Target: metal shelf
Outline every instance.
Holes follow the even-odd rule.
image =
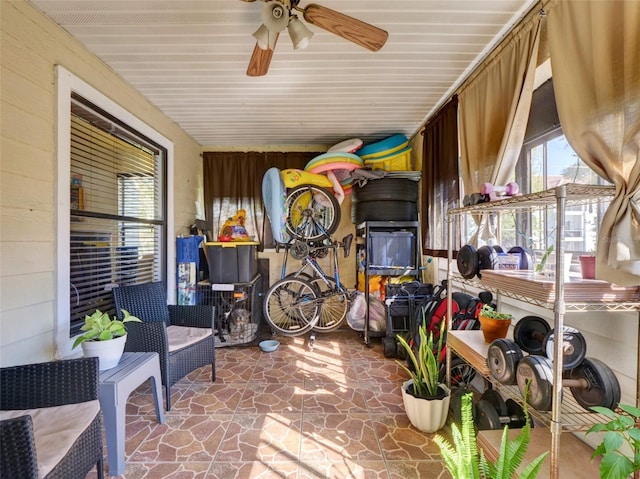
[[[420,230],[418,221],[366,221],[356,226],[356,244],[358,248],[364,251],[365,266],[364,271],[364,282],[366,309],[366,316],[363,334],[365,344],[370,347],[370,337],[386,336],[386,332],[377,334],[369,330],[369,282],[371,275],[390,276],[413,276],[418,277],[420,273],[420,262],[421,256],[419,242]],[[413,251],[410,251],[407,257],[409,265],[405,264],[396,266],[392,264],[380,265],[371,264],[370,245],[372,234],[397,232],[404,231],[410,233]]]
[[[565,302],[565,312],[635,312],[640,310],[640,301],[628,302],[604,301],[596,301],[592,302]],[[554,309],[554,301],[543,301],[524,295],[486,285],[480,281],[473,279],[469,280],[464,278],[458,274],[451,274],[451,280],[467,286],[484,290],[533,305],[552,310]]]
[[[612,186],[596,186],[573,184],[567,184],[543,191],[519,196],[509,197],[499,200],[482,203],[466,207],[447,210],[449,215],[456,215],[467,213],[521,209],[529,209],[539,207],[555,207],[557,204],[557,200],[563,193],[566,193],[566,207],[574,206],[584,204],[591,204],[611,201],[616,189]]]
[[[448,332],[448,346],[460,357],[472,367],[507,398],[511,398],[518,402],[522,402],[523,398],[517,386],[505,386],[494,380],[491,375],[486,361],[489,344],[485,343],[482,332],[477,330],[471,331],[461,331],[453,330]],[[595,423],[603,423],[609,420],[606,416],[588,411],[583,408],[576,402],[568,388],[563,388],[563,399],[561,407],[561,427],[563,431],[570,432],[586,431]],[[539,411],[529,407],[528,409],[534,418],[536,418],[539,424],[549,427],[552,423],[552,411]]]
[[[571,311],[639,311],[639,302],[583,302],[577,303],[564,301],[565,284],[561,276],[556,276],[554,285],[556,296],[554,300],[540,301],[522,294],[504,289],[491,288],[477,281],[469,281],[452,273],[453,250],[453,219],[472,213],[483,213],[518,210],[523,211],[539,208],[554,208],[556,213],[556,257],[560,259],[556,264],[556,272],[563,271],[565,246],[564,230],[565,212],[568,207],[584,204],[595,204],[609,202],[615,193],[614,187],[567,184],[544,191],[460,208],[450,209],[447,213],[448,235],[448,255],[447,278],[449,282],[454,280],[464,284],[487,290],[530,304],[551,310],[554,315],[554,327],[559,330],[563,329],[565,313]],[[560,342],[556,342],[553,354],[553,387],[552,410],[545,412],[531,410],[532,415],[548,427],[551,436],[549,477],[556,479],[560,474],[560,442],[563,431],[583,431],[592,425],[605,420],[599,415],[585,411],[561,385],[563,358]],[[487,378],[486,350],[474,340],[472,336],[464,336],[464,340],[455,337],[457,332],[449,330],[448,344],[451,351],[457,351],[458,355],[472,366],[476,363],[483,376]],[[518,388],[514,394],[513,388],[499,385],[499,389],[515,399],[522,401]],[[450,330],[452,313],[448,311],[448,325]],[[638,395],[636,403],[640,403],[640,385],[638,385]],[[448,304],[451,304],[451,288],[449,288]],[[472,341],[476,346],[468,344],[464,341]],[[637,361],[640,368],[640,350]],[[448,367],[451,355],[447,353]]]

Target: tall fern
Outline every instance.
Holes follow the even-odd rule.
[[[442,436],[436,435],[434,442],[439,446],[442,458],[446,468],[454,479],[510,479],[514,477],[517,469],[521,464],[531,439],[531,425],[526,403],[529,387],[528,381],[524,393],[524,404],[523,408],[526,419],[525,425],[511,442],[508,438],[508,426],[504,427],[499,453],[495,462],[491,463],[477,447],[472,411],[473,405],[472,393],[467,393],[462,397],[461,406],[461,430],[456,424],[452,424],[452,435],[453,445],[445,440]],[[534,479],[537,475],[548,452],[545,452],[528,464],[519,475],[517,479]]]

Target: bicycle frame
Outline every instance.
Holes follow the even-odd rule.
[[[292,273],[293,276],[298,277],[306,273],[309,269],[315,274],[311,276],[322,279],[330,289],[335,289],[326,278],[331,277],[335,282],[336,287],[339,292],[349,294],[346,288],[340,281],[339,269],[337,261],[337,250],[339,245],[333,241],[330,245],[319,246],[310,248],[310,253],[314,250],[326,248],[330,250],[332,266],[332,275],[328,276],[315,258],[311,254],[307,254],[302,260],[302,265],[296,272]],[[285,256],[281,272],[281,279],[286,276],[287,263],[289,252],[290,244],[285,245]]]

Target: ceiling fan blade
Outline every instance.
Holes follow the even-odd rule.
[[[264,50],[259,47],[257,41],[255,46],[246,72],[247,76],[263,76],[267,74],[274,51],[278,34],[276,36],[273,49],[268,49]]]
[[[336,11],[316,4],[310,4],[304,9],[303,13],[305,20],[311,24],[335,34],[347,40],[357,44],[372,51],[377,51],[384,46],[388,37],[388,32],[372,25]]]

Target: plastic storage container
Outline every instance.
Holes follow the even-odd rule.
[[[369,166],[374,170],[380,169],[388,171],[411,171],[411,155],[412,147],[407,147],[399,151],[381,157],[364,160],[365,166]]]
[[[212,283],[230,283],[249,282],[253,280],[257,273],[257,250],[258,242],[206,242],[205,246],[207,254],[209,269],[209,281]]]
[[[415,263],[415,237],[413,233],[408,231],[378,232],[372,230],[369,234],[370,238],[368,256],[370,261],[369,266],[370,269],[381,268],[409,268],[414,269],[418,266]]]

